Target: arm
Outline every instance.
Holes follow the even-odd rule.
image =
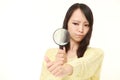
[[[46,69],[45,62],[43,62],[41,70],[40,80],[46,80],[46,77],[48,73]]]
[[[96,79],[95,80],[97,79],[98,76],[99,78],[99,71],[102,63],[103,57],[103,51],[99,49],[88,49],[90,50],[86,50],[88,51],[86,52],[90,54],[86,54],[84,57],[77,59],[76,59],[71,62],[67,63],[68,64],[72,66],[72,74],[69,76],[73,78],[76,77],[80,77],[82,79],[87,79],[95,75],[96,76]]]

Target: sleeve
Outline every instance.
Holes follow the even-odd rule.
[[[45,79],[47,72],[46,68],[45,67],[45,63],[43,61],[41,71],[40,80],[45,80]]]
[[[95,78],[91,80],[98,80],[98,78],[97,78],[98,76],[99,78],[98,74],[99,75],[100,69],[102,63],[103,57],[103,51],[100,49],[96,49],[94,50],[88,50],[86,55],[84,57],[80,58],[78,58],[74,60],[73,61],[68,63],[69,64],[73,67],[73,73],[69,76],[76,79],[77,78],[84,80],[82,79],[88,79],[95,75],[96,73],[97,75],[98,73],[97,77],[95,77],[93,77]]]

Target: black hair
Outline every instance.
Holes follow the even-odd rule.
[[[92,32],[93,24],[93,15],[91,10],[86,4],[80,3],[82,4],[78,3],[76,3],[72,5],[68,10],[66,14],[64,19],[63,26],[64,29],[68,29],[68,22],[71,17],[73,13],[76,9],[80,9],[82,11],[89,23],[89,27],[90,27],[88,32],[81,42],[80,41],[79,46],[77,52],[77,56],[78,58],[83,56],[85,51],[86,51],[87,47],[89,44]],[[66,46],[65,44],[66,52],[70,49],[70,44],[69,42]],[[60,46],[59,46],[60,48],[62,47]]]

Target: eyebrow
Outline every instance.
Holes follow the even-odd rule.
[[[71,21],[80,22],[78,23],[82,22],[78,20],[73,20]]]
[[[78,20],[73,20],[71,21],[80,22],[78,23],[82,22]],[[88,23],[90,22],[86,21],[83,23],[87,23],[90,24]]]

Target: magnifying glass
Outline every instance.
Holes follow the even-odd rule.
[[[66,29],[60,28],[56,30],[55,31],[53,34],[53,39],[55,43],[61,46],[64,46],[69,43],[70,39],[68,38],[70,38],[69,33]]]

